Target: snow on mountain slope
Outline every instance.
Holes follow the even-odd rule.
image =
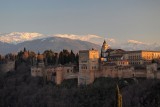
[[[56,34],[55,36],[59,37],[63,37],[73,39],[79,39],[84,41],[88,41],[89,39],[96,38],[103,38],[96,35],[83,35],[79,36],[81,35],[68,34]]]
[[[118,47],[123,49],[132,51],[133,50],[159,50],[158,47],[159,49],[160,45],[156,43],[150,44],[152,43],[148,44],[150,43],[145,43],[140,41],[134,40],[129,40],[125,43],[123,43],[119,45],[121,47]]]
[[[21,32],[14,32],[10,33],[4,33],[6,34],[2,33],[0,35],[0,41],[3,42],[13,44],[21,43],[21,42],[33,40],[45,37],[45,35],[37,33],[33,33]]]
[[[37,39],[52,37],[58,37],[71,39],[76,40],[78,40],[90,42],[95,44],[102,45],[102,44],[104,40],[104,38],[100,36],[96,35],[89,34],[87,35],[82,35],[66,34],[60,34],[46,35],[38,33],[21,32],[20,32],[14,32],[10,33],[0,33],[0,41],[5,43],[16,44],[21,43],[27,41],[29,41]],[[109,43],[111,45],[115,44],[115,40],[112,38],[105,38],[108,44]]]
[[[27,41],[31,41],[39,39],[41,39],[41,42],[44,42],[47,38],[54,37],[66,38],[74,40],[79,40],[93,43],[98,45],[101,46],[104,40],[105,39],[107,43],[108,43],[111,48],[119,48],[127,50],[157,50],[157,49],[159,50],[160,45],[156,43],[151,44],[140,42],[142,41],[132,40],[124,41],[123,43],[119,43],[119,42],[112,38],[104,38],[100,36],[96,35],[89,34],[87,35],[82,35],[66,34],[60,34],[46,35],[38,33],[19,32],[14,32],[12,33],[0,33],[0,42],[4,43],[13,44],[17,44],[22,43]],[[50,41],[48,42],[54,42],[54,40]]]
[[[0,42],[0,54],[4,55],[8,53],[16,53],[20,51],[21,49],[22,51],[24,47],[27,49],[31,50],[35,52],[39,52],[43,53],[46,50],[50,50],[50,49],[56,52],[59,52],[63,50],[63,49],[72,50],[75,52],[78,52],[79,50],[83,50],[87,49],[86,50],[94,48],[95,49],[99,50],[100,48],[100,46],[89,42],[77,40],[68,39],[68,38],[53,37],[49,37],[49,38],[36,39],[36,40],[21,42],[23,43],[19,43],[15,45],[16,44],[11,44]]]
[[[95,44],[102,45],[102,44],[104,40],[105,39],[106,39],[106,41],[110,44],[111,44],[115,43],[115,39],[112,38],[104,38],[100,36],[96,35],[89,34],[87,35],[81,35],[67,34],[56,34],[53,36],[59,37],[72,39],[76,40],[87,41]]]
[[[147,44],[136,40],[128,40],[127,42],[131,44],[145,44],[143,45]]]

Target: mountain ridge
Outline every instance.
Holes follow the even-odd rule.
[[[104,38],[97,35],[90,34],[86,35],[82,35],[66,34],[61,34],[47,35],[39,33],[33,32],[13,32],[9,33],[0,33],[0,54],[4,54],[12,52],[16,52],[20,50],[25,47],[29,47],[27,48],[37,51],[40,50],[41,53],[44,48],[44,47],[47,49],[52,49],[58,51],[65,48],[68,49],[75,49],[75,51],[78,51],[78,49],[88,49],[96,47],[98,47],[98,50],[100,50],[102,44],[105,39],[106,41],[110,47],[111,48],[118,48],[123,49],[128,51],[139,50],[160,50],[160,45],[156,43],[152,44],[143,43],[143,42],[135,40],[129,40],[124,43],[119,43],[113,38]],[[51,39],[52,38],[62,38],[66,40],[66,42],[63,41],[65,40],[61,40],[61,43],[57,43],[53,42],[56,40],[53,40],[49,42],[49,39]],[[34,45],[38,44],[39,43],[39,47],[40,45],[42,49],[38,48],[38,45],[37,47]],[[78,42],[77,40],[82,41],[84,42],[83,44]],[[70,40],[72,40],[72,42],[68,42],[67,43],[68,38]],[[48,40],[47,44],[46,42],[45,44],[47,45],[44,45],[45,40]],[[32,43],[35,42],[38,40],[39,40],[39,42],[37,43]],[[85,42],[91,43],[90,45],[85,43]],[[33,45],[31,46],[29,46],[29,43]],[[36,49],[34,49],[30,47],[34,47]],[[66,45],[61,45],[64,43]],[[58,45],[56,46],[51,46],[53,45]],[[43,47],[42,45],[41,43],[43,43]],[[76,42],[73,43],[73,41],[74,41]],[[83,45],[85,44],[86,46]],[[93,47],[91,47],[92,45]],[[93,45],[94,43],[94,46]],[[58,46],[59,45],[61,46]]]
[[[0,52],[1,52],[0,54],[15,53],[19,52],[19,51],[23,50],[24,46],[27,49],[38,53],[39,52],[41,53],[45,51],[46,50],[52,50],[56,52],[59,52],[63,50],[63,49],[72,50],[75,52],[78,52],[80,50],[91,49],[93,48],[99,50],[100,48],[100,46],[95,44],[84,41],[77,40],[73,40],[66,38],[54,37],[51,37],[47,38],[37,39],[35,40],[22,42],[22,43],[15,44],[11,44],[0,42]]]

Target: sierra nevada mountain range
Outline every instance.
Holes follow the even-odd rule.
[[[77,52],[80,50],[90,49],[94,48],[100,50],[102,44],[104,40],[104,38],[100,36],[94,35],[82,35],[66,34],[62,34],[46,35],[38,33],[19,32],[13,32],[11,33],[0,33],[0,54],[15,53],[21,50],[25,47],[30,50],[37,52],[43,52],[44,50],[51,49],[55,51],[56,52],[58,52],[64,49],[73,50],[76,52]],[[109,44],[111,48],[120,48],[126,50],[160,50],[160,45],[156,43],[152,44],[149,44],[141,42],[134,40],[129,40],[124,43],[119,43],[113,38],[105,38],[106,42]]]

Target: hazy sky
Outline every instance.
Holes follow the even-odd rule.
[[[120,41],[132,39],[144,42],[154,43],[155,42],[160,43],[160,0],[0,0],[0,33],[19,32],[37,32],[45,34],[75,34],[80,35],[93,34],[101,36],[105,38],[114,38]]]

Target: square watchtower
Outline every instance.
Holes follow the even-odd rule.
[[[79,72],[78,81],[78,85],[84,84],[88,84],[93,83],[93,82],[95,78],[95,72],[99,70],[99,54],[98,50],[83,50],[79,51]]]

